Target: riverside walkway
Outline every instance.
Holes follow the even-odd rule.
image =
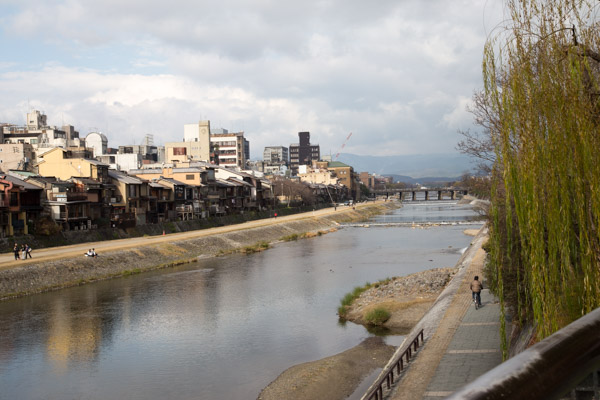
[[[472,306],[468,307],[443,356],[422,398],[426,400],[438,400],[451,394],[466,384],[471,382],[484,373],[493,368],[502,362],[502,356],[500,348],[500,325],[499,321],[500,313],[499,302],[485,289],[482,293],[482,307],[477,310]]]
[[[394,400],[441,400],[502,362],[500,331],[500,307],[497,299],[486,288],[482,293],[482,307],[477,310],[474,309],[470,293],[470,283],[475,275],[483,276],[485,252],[479,247],[468,264],[459,284],[452,294],[452,299],[446,309],[430,317],[438,320],[436,329],[425,336],[429,336],[424,345],[403,376],[386,398]]]

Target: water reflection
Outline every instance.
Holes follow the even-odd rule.
[[[428,268],[452,266],[470,240],[457,225],[419,230],[400,228],[345,229],[321,237],[282,244],[263,253],[204,260],[194,264],[0,303],[0,385],[3,397],[25,399],[103,399],[110,398],[153,399],[256,398],[260,390],[287,368],[296,364],[329,356],[347,350],[371,335],[363,327],[350,323],[340,325],[335,314],[340,298],[355,286]],[[403,218],[397,214],[411,211],[408,207],[386,218]]]

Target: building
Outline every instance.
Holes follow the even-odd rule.
[[[302,164],[299,168],[297,175],[301,182],[311,183],[312,184],[335,185],[339,183],[339,179],[333,171],[330,171],[325,165],[325,168],[313,168]]]
[[[196,162],[201,161],[218,163],[212,147],[211,138],[210,121],[200,121],[196,124],[184,124],[184,138],[183,142],[169,142],[165,144],[165,149],[164,162],[169,163]]]
[[[291,144],[289,148],[290,162],[290,167],[293,175],[298,174],[298,165],[311,165],[312,161],[316,161],[320,160],[320,145],[310,145],[310,132],[298,132],[299,140],[299,144]]]
[[[114,186],[111,196],[111,205],[112,209],[111,216],[111,225],[123,228],[146,224],[147,220],[147,212],[154,207],[150,204],[148,183],[135,176],[130,175],[120,172],[110,170],[108,174]]]
[[[27,143],[14,143],[12,144],[0,144],[0,172],[7,172],[12,169],[26,170],[30,167],[33,155],[33,148],[31,144]]]
[[[64,125],[61,130],[55,126],[51,126],[47,124],[47,116],[38,110],[34,110],[31,112],[27,113],[27,122],[25,126],[19,126],[11,124],[3,124],[0,128],[0,143],[5,144],[31,144],[36,157],[46,149],[57,147],[65,148],[80,145],[79,133],[70,125]]]
[[[359,174],[359,178],[362,184],[366,187],[372,190],[375,186],[375,176],[372,175],[367,172],[362,172]]]
[[[137,153],[126,154],[119,153],[115,154],[106,154],[94,157],[104,164],[108,164],[110,169],[122,171],[127,171],[140,168],[142,164],[142,155]]]
[[[153,135],[146,135],[142,144],[140,145],[133,145],[119,146],[117,154],[139,154],[141,158],[142,163],[154,163],[164,161],[164,159],[160,157],[160,148],[154,145]]]
[[[281,146],[269,146],[265,148],[263,154],[263,161],[269,165],[284,165],[289,166],[289,151],[287,147]]]
[[[42,159],[38,164],[38,171],[41,176],[52,176],[65,181],[73,177],[94,179],[102,183],[108,183],[108,165],[92,159],[82,158],[73,158],[72,152],[59,148],[55,148],[42,155]]]
[[[107,137],[103,134],[99,132],[91,132],[86,136],[85,141],[85,146],[93,151],[92,154],[93,157],[97,157],[103,155],[107,153],[108,141]]]
[[[41,203],[41,187],[32,184],[24,181],[14,176],[0,175],[0,237],[27,234],[29,233],[29,224],[33,222],[40,214],[42,210]]]
[[[250,148],[249,141],[245,139],[244,132],[230,133],[225,129],[215,129],[210,136],[210,141],[216,157],[215,163],[224,167],[237,167],[242,169],[246,168],[246,162],[250,160]]]

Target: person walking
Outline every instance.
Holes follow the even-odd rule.
[[[483,285],[478,276],[474,276],[474,280],[470,283],[470,288],[472,292],[473,300],[474,298],[477,302],[478,306],[481,306],[481,290],[483,289]]]
[[[31,253],[32,250],[30,246],[27,245],[29,244],[25,244],[25,259],[27,259],[27,255],[30,259],[32,258]]]
[[[13,250],[14,254],[15,260],[19,260],[20,259],[19,252],[19,248],[17,243],[15,243],[14,246]]]
[[[21,245],[20,252],[21,250],[22,259],[25,260],[26,258],[26,250],[25,245]]]

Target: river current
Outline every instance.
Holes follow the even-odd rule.
[[[430,268],[454,266],[471,239],[463,230],[481,226],[459,224],[424,227],[394,226],[398,222],[471,221],[478,216],[469,206],[460,206],[453,202],[410,202],[392,213],[374,218],[368,227],[343,227],[336,232],[314,238],[278,244],[266,251],[248,256],[238,255],[205,259],[193,264],[6,301],[0,303],[0,399],[256,399],[260,390],[291,366],[337,354],[354,346],[371,335],[364,327],[352,323],[340,324],[336,315],[340,299],[356,286],[394,276],[404,275]]]

